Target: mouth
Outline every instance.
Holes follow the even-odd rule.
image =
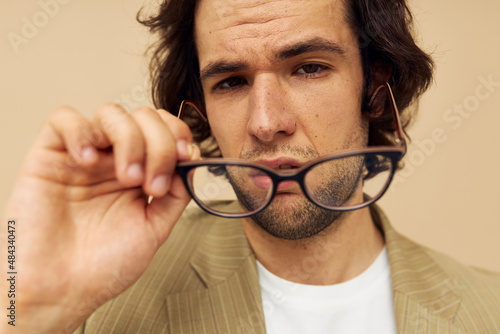
[[[273,169],[280,170],[291,170],[296,169],[303,165],[303,163],[296,159],[285,157],[277,157],[279,158],[265,159],[261,159],[257,161],[257,162],[265,165]]]
[[[277,168],[280,170],[289,170],[298,168],[297,166],[287,165],[281,165]]]
[[[280,157],[279,158],[269,159],[261,159],[257,161],[257,162],[262,164],[275,170],[280,172],[280,174],[293,174],[296,169],[297,169],[304,164],[294,158]],[[291,192],[297,192],[298,182],[291,180],[289,181],[283,181],[279,183],[276,190],[278,193]],[[254,179],[255,184],[258,188],[268,190],[272,186],[272,182],[271,178],[266,175],[257,175]]]
[[[252,176],[253,184],[258,188],[263,190],[267,192],[271,188],[273,183],[272,179],[268,176],[264,174],[261,174]],[[277,193],[290,192],[295,192],[298,185],[296,181],[291,180],[289,181],[281,181],[278,185],[276,189]]]

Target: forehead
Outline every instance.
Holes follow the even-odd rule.
[[[348,51],[354,51],[349,49],[357,46],[352,32],[345,20],[343,0],[206,0],[200,0],[196,9],[195,24],[195,36],[200,65],[216,61],[221,57],[231,58],[246,57],[254,57],[261,58],[266,54],[290,44],[319,37],[333,42],[340,45]]]

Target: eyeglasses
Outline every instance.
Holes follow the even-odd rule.
[[[273,169],[263,164],[240,159],[213,158],[196,161],[187,161],[178,163],[176,170],[183,180],[188,191],[196,203],[205,211],[220,217],[235,218],[249,217],[266,209],[276,196],[295,196],[303,193],[308,200],[323,209],[335,211],[349,211],[363,208],[377,201],[388,189],[399,162],[407,151],[396,103],[390,85],[386,83],[376,89],[370,102],[370,106],[381,89],[387,89],[395,125],[394,146],[376,146],[359,149],[350,149],[339,151],[316,158],[297,168],[282,165],[280,169]],[[206,116],[196,104],[186,100],[181,103],[178,117],[180,118],[190,107],[206,121]]]

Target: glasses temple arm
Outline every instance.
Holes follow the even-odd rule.
[[[396,143],[404,147],[404,154],[406,153],[407,147],[406,141],[404,137],[404,132],[402,128],[399,113],[399,111],[390,85],[387,81],[385,84],[378,87],[373,94],[369,102],[370,107],[371,106],[379,92],[384,88],[387,88],[389,94],[391,106],[393,117],[396,125],[394,133]]]
[[[195,109],[195,110],[198,114],[204,121],[204,122],[208,122],[208,120],[206,116],[200,107],[197,106],[194,102],[187,100],[183,100],[180,105],[178,114],[177,118],[180,119],[182,119],[183,114],[185,105],[189,105]]]

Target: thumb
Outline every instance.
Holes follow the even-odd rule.
[[[164,196],[160,198],[153,198],[149,205],[146,207],[147,218],[153,225],[159,238],[160,244],[164,243],[168,237],[175,224],[182,214],[191,199],[191,197],[186,189],[182,178],[176,173],[174,173],[169,192]],[[201,155],[200,149],[196,145],[192,145],[193,151],[192,149],[191,160],[199,160]]]
[[[160,198],[153,198],[149,205],[146,208],[146,213],[147,219],[153,226],[156,232],[160,244],[164,243],[168,237],[171,231],[187,206],[191,199],[191,198],[184,185],[182,179],[178,174],[173,174],[171,185],[169,192],[164,196]]]

